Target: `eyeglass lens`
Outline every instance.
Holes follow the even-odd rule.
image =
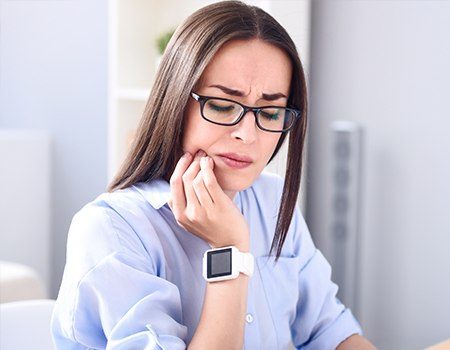
[[[243,112],[243,107],[236,103],[217,99],[210,99],[205,102],[203,109],[204,117],[212,121],[224,124],[231,124],[236,121]],[[257,115],[258,121],[261,126],[266,129],[276,131],[280,131],[289,128],[295,120],[295,113],[284,108],[271,107],[261,109]]]

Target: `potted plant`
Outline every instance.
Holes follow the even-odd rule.
[[[158,52],[158,56],[156,62],[156,69],[158,68],[161,58],[172,36],[175,31],[175,29],[171,29],[161,33],[156,39],[155,41],[157,48]]]

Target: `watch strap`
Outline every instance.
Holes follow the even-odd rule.
[[[254,258],[252,254],[248,252],[246,253],[238,251],[237,250],[236,258],[240,259],[239,260],[238,265],[239,267],[239,271],[245,274],[250,277],[252,276],[254,269]]]

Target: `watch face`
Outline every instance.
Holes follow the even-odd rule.
[[[231,248],[225,248],[227,249],[212,251],[207,253],[207,277],[211,278],[230,275],[232,274],[232,252]]]

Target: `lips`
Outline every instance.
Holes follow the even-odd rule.
[[[240,155],[235,153],[226,153],[222,154],[219,154],[219,156],[231,159],[232,160],[245,163],[253,163],[253,159],[249,157],[244,155]]]
[[[236,154],[234,153],[228,153],[224,154],[219,154],[218,157],[225,165],[233,169],[243,169],[249,167],[253,162],[253,161],[250,157]]]

